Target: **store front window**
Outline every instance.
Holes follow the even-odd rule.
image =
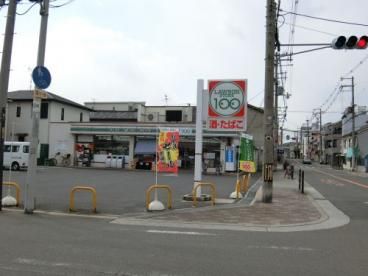
[[[95,135],[94,138],[94,146],[95,154],[102,154],[123,155],[129,155],[129,141],[127,136],[113,135]]]

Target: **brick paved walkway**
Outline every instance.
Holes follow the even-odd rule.
[[[298,193],[296,180],[284,179],[280,173],[276,173],[274,181],[273,196],[273,202],[269,204],[258,202],[251,206],[247,206],[239,204],[224,206],[219,206],[204,208],[196,208],[184,210],[176,210],[157,214],[146,214],[144,218],[174,222],[207,223],[240,224],[259,226],[271,226],[310,223],[320,220],[322,216],[320,211],[316,206],[308,195]]]

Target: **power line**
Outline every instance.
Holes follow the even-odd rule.
[[[309,18],[319,20],[331,22],[343,24],[353,25],[360,26],[368,27],[368,25],[367,24],[352,22],[344,21],[333,19],[331,19],[319,17],[303,14],[298,13],[289,11],[287,11],[280,9],[281,11],[286,12],[286,13],[282,15],[286,15],[289,14],[300,16]]]
[[[62,4],[58,5],[50,5],[51,8],[59,8],[70,4],[76,0],[70,0]],[[54,0],[53,2],[55,2]]]
[[[295,27],[307,30],[316,32],[324,34],[335,37],[339,36],[337,35],[339,34],[335,34],[327,32],[312,28],[294,24]],[[291,23],[285,22],[285,19],[282,23],[282,25],[280,27],[284,24],[289,25],[293,24]]]

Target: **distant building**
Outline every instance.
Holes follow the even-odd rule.
[[[367,107],[363,106],[355,106],[355,132],[357,139],[357,150],[355,148],[357,165],[357,169],[362,171],[366,171],[368,166],[367,162],[368,158],[368,118]],[[345,157],[344,168],[347,169],[351,169],[352,167],[353,144],[352,143],[352,127],[353,123],[352,112],[352,108],[348,107],[344,112],[342,119],[342,153]]]
[[[54,157],[57,152],[63,153],[70,153],[74,152],[74,138],[70,132],[70,127],[71,123],[80,122],[78,123],[89,122],[90,109],[87,107],[47,91],[47,99],[42,99],[41,104],[40,116],[38,158],[39,163],[43,164],[46,158]],[[32,128],[32,117],[33,91],[27,90],[18,90],[20,91],[9,92],[6,112],[5,139],[19,141],[30,141]]]
[[[342,123],[343,122],[339,121],[334,123],[328,123],[323,126],[322,134],[323,142],[323,162],[330,165],[334,167],[342,168],[343,160],[341,152],[342,129]]]

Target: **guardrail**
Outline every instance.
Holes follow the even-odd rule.
[[[19,184],[15,183],[17,182],[6,181],[4,183],[3,181],[3,186],[13,186],[15,188],[16,194],[16,205],[14,206],[19,207],[20,201],[20,188]]]
[[[96,204],[97,206],[97,194],[95,188],[86,186],[77,186],[73,187],[70,193],[70,202],[69,211],[71,212],[75,212],[74,203],[74,193],[77,191],[87,191],[91,192],[92,196],[92,200],[93,210],[94,213],[97,213]]]
[[[146,210],[149,210],[149,204],[151,196],[150,196],[152,191],[156,189],[166,189],[168,192],[168,196],[167,207],[168,209],[172,209],[172,193],[171,188],[167,185],[153,185],[149,187],[146,192]]]
[[[215,205],[216,191],[215,185],[213,183],[207,182],[198,182],[195,186],[192,191],[193,205],[193,207],[197,207],[197,189],[202,186],[207,186],[211,188],[211,197],[212,205]]]

